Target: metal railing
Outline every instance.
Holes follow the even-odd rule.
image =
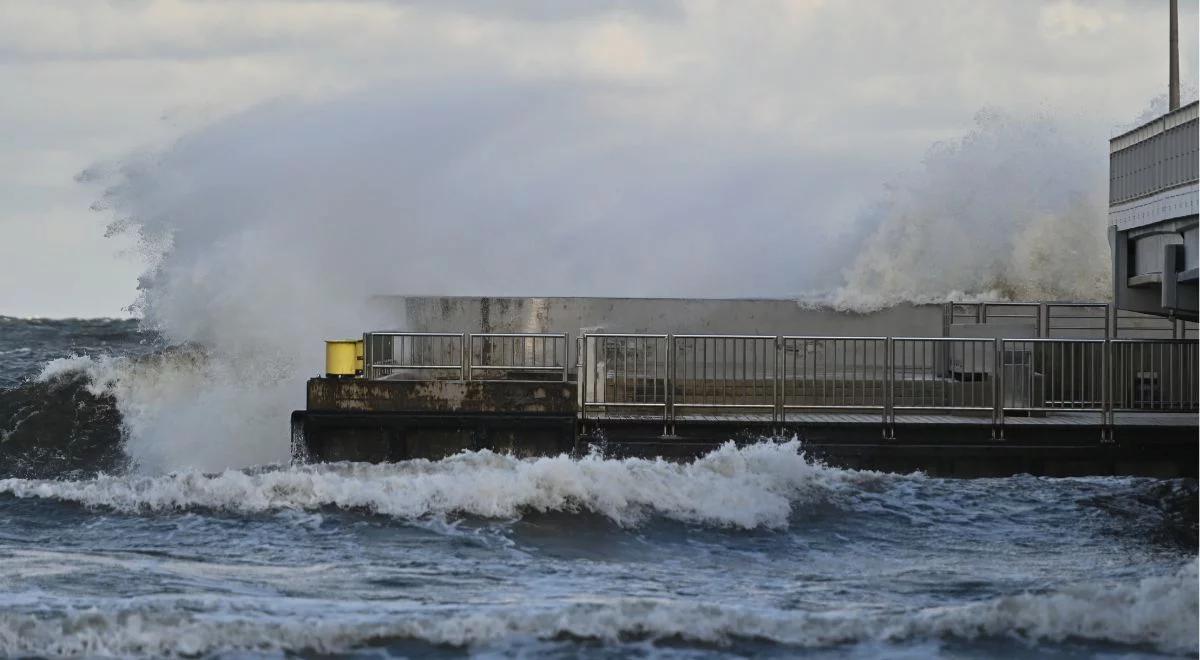
[[[1187,412],[1196,410],[1197,390],[1197,342],[1188,340],[1113,340],[1109,343],[1113,377],[1109,398],[1112,412],[1176,411]]]
[[[776,336],[734,335],[675,335],[671,337],[670,406],[672,411],[691,409],[729,414],[741,411],[769,411],[775,422],[778,380],[776,376],[778,353]]]
[[[364,376],[368,379],[384,379],[415,380],[456,378],[463,381],[468,377],[465,359],[466,333],[371,332],[364,334]]]
[[[567,381],[569,372],[568,361],[569,336],[564,333],[478,333],[469,335],[466,368],[466,380],[556,380]]]
[[[369,379],[570,380],[573,365],[579,388],[580,415],[584,421],[629,417],[661,419],[665,433],[673,433],[676,419],[712,416],[760,421],[780,430],[788,421],[828,412],[878,415],[887,437],[898,418],[933,413],[986,417],[1002,435],[1006,418],[1067,413],[1099,413],[1101,425],[1112,426],[1115,413],[1166,412],[1200,412],[1198,342],[1184,339],[1120,339],[777,336],[743,335],[585,334],[576,339],[574,364],[570,358],[571,339],[568,334],[375,332],[364,334],[364,377]]]
[[[569,372],[568,335],[555,333],[476,333],[372,332],[364,334],[364,377],[368,379],[413,380],[567,380]]]
[[[607,414],[626,414],[649,410],[662,417],[664,427],[668,422],[668,412],[671,399],[669,392],[671,359],[669,335],[619,334],[584,334],[581,338],[579,354],[582,367],[580,377],[580,407],[585,420],[595,410]]]
[[[1167,318],[1125,310],[1116,310],[1114,314],[1113,326],[1114,330],[1112,338],[1116,339],[1137,338],[1170,339],[1178,338],[1179,324]]]
[[[580,338],[580,372],[582,415],[585,420],[648,415],[661,420],[669,433],[678,420],[710,417],[747,418],[779,428],[803,415],[827,412],[877,414],[886,431],[904,416],[935,413],[981,417],[1002,433],[1006,418],[1073,412],[1100,414],[1099,425],[1111,424],[1111,411],[1200,412],[1197,397],[1197,342],[1182,340],[1031,339],[710,335],[585,335]]]
[[[894,422],[895,411],[932,412],[938,411],[991,413],[995,421],[996,403],[995,391],[997,379],[993,377],[996,360],[996,340],[983,338],[893,338],[891,344],[889,379],[889,408]]]
[[[1104,303],[1047,303],[1045,307],[1046,323],[1044,336],[1048,338],[1094,338],[1103,339],[1110,337],[1110,325],[1111,317],[1110,306]]]
[[[888,389],[890,382],[890,341],[884,337],[783,336],[779,338],[779,421],[786,424],[787,411],[825,411],[878,413],[886,423],[888,412]]]
[[[998,320],[1014,320],[1032,323],[1040,337],[1042,330],[1042,319],[1043,315],[1040,303],[1017,302],[978,302],[974,303],[948,303],[943,313],[946,320],[944,325],[947,330],[949,325],[964,323],[983,324]]]
[[[950,336],[952,325],[984,325],[998,320],[1025,321],[1034,327],[1036,338],[1100,339],[1133,338],[1189,339],[1197,336],[1197,323],[1125,310],[1117,310],[1110,304],[1099,302],[1059,302],[1049,303],[993,302],[965,303],[946,303],[943,312],[943,336]]]
[[[1067,411],[1100,413],[1100,424],[1106,423],[1107,404],[1105,394],[1108,385],[1107,342],[1102,339],[1089,340],[1069,339],[1023,339],[1019,340],[1001,340],[999,381],[1002,398],[1000,412],[1004,415],[1043,413]]]

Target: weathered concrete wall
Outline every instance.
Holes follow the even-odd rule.
[[[379,296],[372,300],[380,330],[389,329],[434,332],[568,332],[575,336],[580,332],[734,334],[872,336],[877,335],[910,336],[942,336],[942,309],[940,305],[902,305],[866,314],[847,313],[827,308],[811,308],[788,299],[719,299],[559,297],[537,298],[410,296]]]
[[[340,412],[373,413],[385,412],[538,414],[565,415],[575,418],[577,397],[575,384],[563,382],[493,381],[400,381],[315,378],[308,381],[307,394],[307,410],[311,412]]]

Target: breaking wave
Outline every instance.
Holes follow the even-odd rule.
[[[1018,117],[995,111],[980,111],[975,128],[961,139],[934,144],[919,169],[897,180],[858,220],[872,229],[863,240],[840,288],[825,298],[834,308],[852,311],[871,311],[904,302],[935,303],[951,300],[1105,300],[1110,294],[1105,219],[1107,202],[1103,160],[1093,147],[1103,140],[1050,117]]]
[[[199,346],[184,345],[141,356],[75,356],[53,360],[45,365],[35,381],[51,388],[74,382],[92,396],[110,398],[118,409],[123,451],[140,472],[152,474],[187,468],[211,471],[234,467],[287,461],[289,450],[285,416],[280,422],[280,411],[291,410],[290,399],[303,390],[303,379],[296,380],[291,366],[263,358],[252,367],[218,356]],[[238,442],[238,438],[254,438],[252,442]]]
[[[95,387],[93,379],[81,372],[68,370],[44,381],[27,383],[11,388],[0,388],[0,476],[17,476],[35,478],[90,475],[102,471],[113,471],[124,467],[125,457],[121,445],[121,418],[116,400],[102,388]]]
[[[796,647],[827,647],[860,643],[939,639],[1009,638],[1022,642],[1109,642],[1191,655],[1197,651],[1197,563],[1192,561],[1172,575],[1150,576],[1135,582],[1081,584],[1046,593],[1024,593],[970,604],[886,612],[849,608],[818,613],[641,598],[572,601],[541,606],[483,605],[427,613],[390,602],[350,605],[336,602],[255,598],[146,597],[78,605],[48,602],[35,595],[19,610],[0,613],[0,653],[7,655],[197,655],[221,651],[311,651],[329,653],[405,640],[460,647],[475,647],[520,639],[582,639],[616,643],[634,640],[681,640],[688,643],[724,645],[746,639]]]
[[[464,515],[503,519],[517,518],[525,512],[584,511],[604,516],[621,525],[635,525],[653,514],[680,521],[750,529],[786,527],[794,504],[829,500],[841,490],[888,479],[884,474],[831,468],[808,459],[796,440],[780,443],[759,443],[739,448],[731,442],[689,464],[637,458],[612,461],[593,454],[576,460],[565,455],[524,460],[490,451],[466,452],[438,461],[416,460],[393,464],[332,464],[245,471],[229,470],[214,474],[186,471],[159,476],[104,476],[80,481],[0,479],[0,494],[54,499],[134,513],[199,509],[246,513],[333,508],[362,510],[406,520],[435,516]]]

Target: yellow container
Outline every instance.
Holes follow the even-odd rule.
[[[326,377],[352,377],[361,371],[362,356],[360,347],[361,341],[357,340],[326,340]]]

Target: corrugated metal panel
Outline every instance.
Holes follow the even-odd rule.
[[[1199,175],[1197,142],[1200,138],[1200,104],[1194,103],[1113,139],[1110,144],[1110,205],[1115,205],[1175,187],[1197,181]]]

